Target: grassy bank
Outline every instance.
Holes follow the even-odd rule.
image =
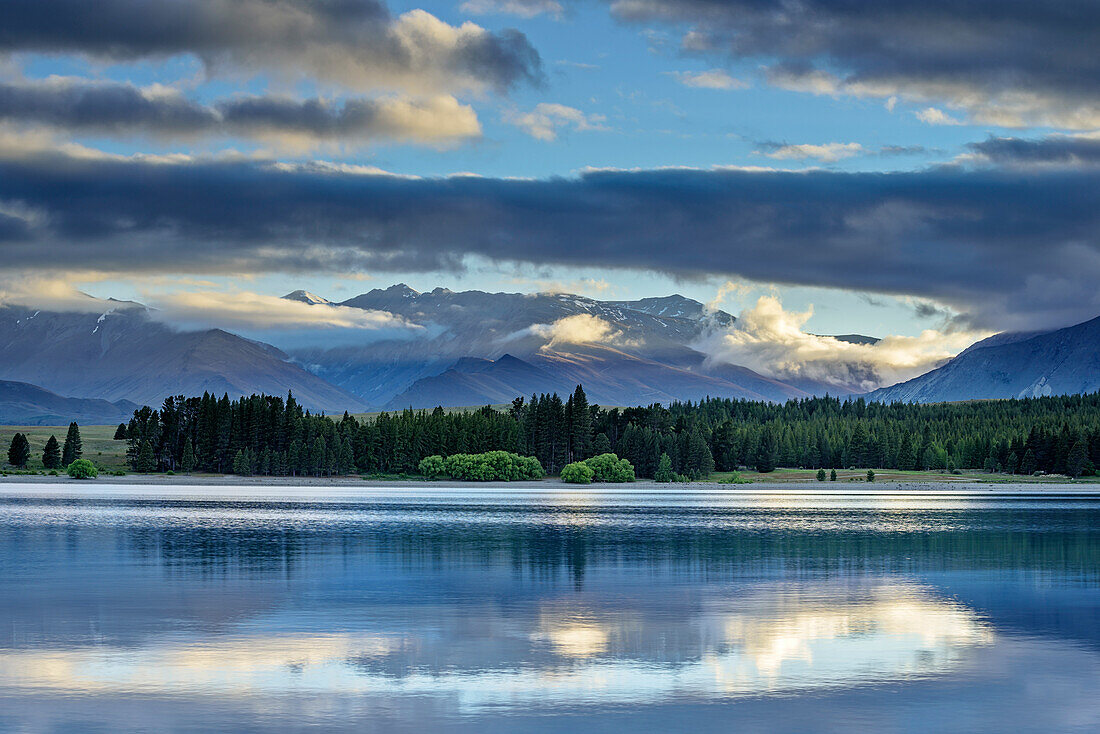
[[[83,447],[83,458],[89,459],[102,468],[108,470],[124,470],[126,466],[126,442],[112,440],[118,425],[104,426],[82,426],[80,430]],[[42,453],[48,439],[52,434],[63,445],[68,426],[0,426],[0,459],[7,469],[12,469],[7,464],[7,449],[15,433],[22,433],[27,436],[31,450],[31,459],[27,466],[28,470],[43,470]]]

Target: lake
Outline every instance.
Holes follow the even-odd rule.
[[[1100,500],[1065,497],[988,497],[897,493],[818,496],[712,491],[393,489],[84,486],[0,485],[0,730],[22,732],[218,731],[497,732],[1096,732],[1100,719]]]

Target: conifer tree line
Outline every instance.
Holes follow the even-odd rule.
[[[1027,474],[1038,471],[1079,475],[1100,464],[1100,394],[928,405],[883,404],[826,397],[794,400],[785,404],[721,399],[609,410],[589,404],[580,385],[566,400],[553,393],[517,399],[504,411],[487,407],[471,412],[446,412],[442,408],[384,413],[361,421],[346,414],[338,418],[310,414],[292,398],[257,395],[232,400],[227,396],[178,397],[166,399],[158,411],[144,406],[117,435],[125,434],[128,461],[135,471],[196,471],[270,475],[329,475],[355,473],[416,473],[419,461],[427,456],[506,451],[536,457],[549,474],[558,474],[565,465],[611,451],[633,463],[638,476],[652,478],[661,470],[695,478],[744,466],[766,471],[779,467],[980,470]]]
[[[69,425],[63,449],[54,435],[50,436],[45,445],[42,456],[42,462],[45,469],[56,470],[67,466],[76,460],[81,458],[83,453],[83,446],[78,424],[73,422]],[[26,467],[31,457],[31,449],[29,441],[25,434],[17,432],[13,437],[8,450],[8,463],[17,468],[22,469]]]

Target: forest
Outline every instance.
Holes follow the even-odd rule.
[[[114,436],[127,442],[127,459],[133,471],[192,471],[266,475],[416,474],[424,457],[502,451],[535,457],[548,475],[558,475],[567,464],[611,452],[630,461],[639,477],[651,478],[670,463],[675,473],[692,478],[747,467],[766,472],[778,467],[925,470],[980,470],[1013,474],[1054,473],[1076,476],[1093,473],[1100,460],[1100,394],[924,405],[872,403],[826,397],[793,400],[784,404],[722,399],[611,409],[589,404],[581,385],[569,396],[546,394],[517,399],[504,410],[488,406],[474,411],[408,410],[366,417],[313,415],[292,398],[258,395],[231,400],[228,396],[168,397],[158,411],[144,406]]]

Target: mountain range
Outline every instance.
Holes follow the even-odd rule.
[[[317,410],[337,411],[362,409],[365,404],[355,396],[328,383],[290,361],[287,355],[270,345],[243,338],[219,329],[188,331],[175,329],[153,318],[150,309],[132,302],[91,299],[77,311],[46,311],[14,306],[0,306],[0,380],[27,382],[61,395],[101,399],[112,402],[122,400],[157,406],[170,394],[200,395],[205,391],[235,395],[255,393],[284,394],[291,389],[302,404]]]
[[[334,412],[508,403],[517,396],[549,391],[566,392],[583,383],[591,401],[604,405],[631,405],[715,397],[777,401],[823,394],[854,395],[862,392],[856,384],[809,379],[781,380],[742,366],[709,360],[699,347],[702,337],[737,324],[734,316],[679,295],[637,300],[599,300],[576,295],[456,292],[441,288],[422,293],[402,284],[370,291],[338,303],[302,290],[284,297],[320,308],[336,306],[386,312],[418,327],[416,333],[366,335],[360,343],[281,348],[218,329],[187,330],[171,326],[154,310],[133,302],[92,299],[67,310],[45,311],[10,304],[0,309],[0,422],[29,424],[78,417],[86,422],[117,423],[138,404],[158,405],[167,395],[293,393],[300,403],[314,411]],[[1100,319],[1057,330],[1000,334],[977,343],[953,359],[920,377],[869,393],[868,400],[928,402],[1087,392],[1100,389]],[[850,333],[835,338],[854,343],[873,344],[876,338]]]
[[[1094,392],[1100,389],[1100,317],[1074,326],[1045,332],[1002,333],[976,343],[942,366],[911,380],[870,392],[867,399],[887,402],[916,402],[920,403],[1002,398],[1021,398]]]
[[[602,301],[573,294],[456,292],[440,288],[422,294],[403,284],[376,289],[337,304],[302,290],[285,297],[311,304],[327,304],[388,312],[429,328],[427,337],[416,339],[390,339],[359,346],[289,350],[291,357],[315,374],[381,408],[430,407],[440,404],[487,404],[534,392],[570,389],[582,383],[590,399],[608,406],[701,399],[707,396],[782,401],[816,393],[849,394],[856,391],[849,386],[806,381],[798,386],[770,378],[743,367],[709,364],[704,354],[692,346],[706,331],[735,323],[733,315],[679,295],[633,301]],[[575,333],[600,328],[599,334]]]

